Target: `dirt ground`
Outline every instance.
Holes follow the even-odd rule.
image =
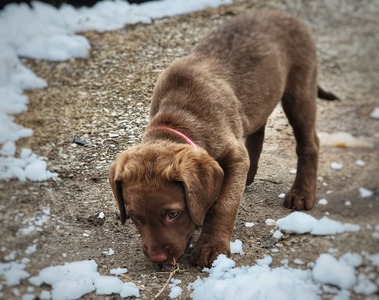
[[[118,211],[107,180],[108,167],[119,152],[139,142],[148,121],[149,100],[158,75],[174,58],[185,55],[212,28],[241,12],[263,6],[272,6],[285,9],[304,20],[312,29],[317,40],[319,59],[319,80],[322,87],[332,91],[342,99],[337,102],[318,101],[318,131],[326,132],[344,131],[374,142],[374,148],[337,148],[322,146],[320,151],[318,199],[325,198],[329,201],[326,206],[318,205],[309,213],[318,218],[326,214],[332,219],[360,225],[360,232],[321,237],[306,235],[289,236],[283,241],[266,247],[274,228],[265,224],[266,218],[277,219],[289,214],[278,195],[289,190],[294,178],[288,171],[297,166],[292,132],[280,107],[275,110],[268,123],[265,143],[256,180],[246,191],[236,221],[233,239],[240,239],[243,243],[245,255],[232,255],[238,265],[250,265],[267,253],[273,257],[273,266],[279,266],[282,259],[288,259],[290,266],[302,268],[293,262],[297,257],[306,263],[314,261],[322,253],[334,247],[337,257],[347,252],[367,252],[371,254],[379,252],[379,239],[374,239],[371,227],[379,224],[379,121],[369,117],[370,112],[379,104],[379,2],[375,0],[349,1],[328,1],[310,0],[258,1],[237,1],[232,5],[155,21],[150,25],[138,24],[117,31],[101,33],[91,32],[84,33],[92,45],[89,59],[73,59],[65,62],[25,61],[39,76],[47,80],[48,88],[28,92],[30,102],[28,111],[18,116],[16,121],[35,132],[33,137],[19,142],[19,147],[29,147],[38,154],[48,158],[49,170],[59,173],[59,179],[42,182],[0,182],[1,260],[13,250],[17,252],[16,259],[26,257],[24,250],[35,242],[38,251],[28,256],[31,260],[26,269],[33,276],[45,267],[79,260],[94,259],[101,274],[108,275],[111,268],[128,267],[128,277],[140,287],[141,298],[150,299],[161,289],[170,273],[146,261],[140,247],[140,238],[129,220],[123,227],[118,220]],[[183,293],[179,299],[188,299],[190,292],[184,287],[204,273],[189,264],[188,258],[184,257],[180,263],[181,271],[174,277],[182,280]],[[46,206],[51,208],[51,217],[41,230],[23,237],[17,233]],[[373,196],[364,199],[359,196],[358,187],[364,187],[374,192]],[[84,299],[119,299],[119,295],[104,297],[88,294]],[[14,299],[11,288],[3,287],[4,299]],[[71,142],[75,136],[89,142],[84,147]],[[338,171],[329,167],[334,161],[343,163],[343,169]],[[24,280],[18,287],[23,294],[30,284]],[[364,160],[367,164],[362,167],[355,164],[356,159]],[[111,247],[115,255],[109,256],[102,253]],[[100,221],[97,216],[104,211],[105,221]],[[255,222],[252,228],[245,227],[245,222]],[[378,267],[374,281],[379,285]],[[324,292],[323,299],[330,299],[331,295]],[[367,299],[379,299],[378,293]],[[167,299],[167,289],[160,298]],[[365,298],[354,294],[353,299]],[[271,252],[272,248],[278,248],[279,252]]]

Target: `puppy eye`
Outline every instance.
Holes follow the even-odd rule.
[[[179,216],[180,212],[178,211],[171,211],[167,213],[167,215],[169,219],[173,219]]]

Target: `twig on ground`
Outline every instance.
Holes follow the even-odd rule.
[[[283,182],[279,180],[270,179],[264,178],[258,178],[257,180],[265,182],[269,182],[275,184],[282,184]]]
[[[169,277],[164,285],[159,292],[155,295],[153,299],[157,299],[162,293],[166,288],[170,282],[172,278],[179,270],[179,264],[177,264],[175,259],[174,258],[174,262],[173,264],[175,268],[170,274]]]

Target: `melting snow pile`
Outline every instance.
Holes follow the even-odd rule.
[[[275,268],[269,268],[273,258],[267,256],[263,259],[258,261],[256,265],[252,266],[235,267],[236,263],[224,255],[220,255],[214,263],[212,268],[204,270],[210,274],[207,278],[199,278],[188,286],[193,290],[191,295],[193,299],[202,300],[234,299],[238,295],[238,299],[254,299],[258,300],[262,299],[320,299],[320,293],[325,292],[336,295],[336,299],[349,299],[352,291],[358,294],[369,295],[378,291],[378,286],[368,278],[373,275],[361,273],[356,277],[356,269],[362,265],[363,259],[361,255],[354,253],[348,253],[337,259],[330,254],[320,254],[314,265],[313,269],[300,269],[292,268],[287,265]],[[370,256],[366,254],[367,258],[374,263],[378,254]]]
[[[189,286],[193,289],[192,296],[195,300],[233,299],[238,295],[238,299],[316,299],[319,292],[319,288],[316,283],[312,282],[312,272],[309,270],[299,270],[286,267],[282,267],[271,269],[269,266],[272,259],[267,259],[254,266],[246,267],[235,267],[235,262],[224,255],[220,255],[213,265],[211,269],[207,271],[210,277],[203,279],[199,278]]]
[[[30,278],[29,281],[38,287],[44,283],[52,286],[52,298],[56,300],[65,299],[77,299],[86,294],[95,291],[97,295],[103,295],[120,294],[121,297],[139,296],[139,289],[131,282],[122,282],[118,277],[110,276],[101,276],[97,271],[97,266],[96,262],[92,260],[83,261],[68,263],[62,266],[55,266],[46,268],[41,271],[38,276]]]
[[[56,300],[65,299],[78,299],[88,293],[95,291],[97,295],[103,295],[120,294],[121,297],[139,296],[139,290],[134,283],[121,281],[118,277],[112,276],[102,276],[97,271],[97,265],[95,261],[91,260],[68,263],[60,266],[52,266],[41,270],[37,276],[29,278],[30,274],[24,270],[26,265],[30,260],[26,258],[19,262],[0,263],[0,274],[6,279],[5,284],[9,286],[19,285],[21,280],[28,278],[30,283],[36,286],[40,286],[46,284],[52,287],[51,291],[43,289],[39,296],[42,299],[52,299]],[[111,269],[110,274],[119,275],[128,271],[125,269]],[[33,296],[31,299],[35,298],[33,294],[29,294]]]
[[[277,225],[279,229],[287,233],[291,233],[300,234],[309,233],[315,235],[330,235],[345,232],[356,232],[360,230],[360,226],[353,224],[344,224],[338,221],[332,220],[327,217],[323,217],[323,218],[319,220],[307,214],[300,212],[294,212],[289,215],[276,221],[276,225]]]
[[[369,278],[375,278],[375,272],[366,274],[362,273],[356,274],[359,267],[363,265],[363,256],[375,266],[378,264],[379,254],[370,255],[366,253],[361,254],[353,253],[346,253],[338,259],[328,253],[320,255],[314,263],[308,263],[309,269],[296,269],[288,266],[288,261],[284,261],[282,267],[270,268],[273,259],[269,256],[257,261],[257,265],[237,267],[235,262],[223,255],[219,256],[211,269],[204,269],[210,275],[206,278],[199,278],[188,287],[193,290],[191,295],[195,300],[210,299],[234,299],[237,294],[239,299],[320,299],[321,293],[335,294],[336,299],[349,299],[352,291],[358,294],[369,295],[378,291],[378,286]],[[319,220],[302,212],[294,212],[288,216],[276,221],[276,225],[281,231],[298,234],[309,233],[316,235],[328,235],[351,231],[355,232],[360,230],[358,225],[341,223],[325,217]],[[278,229],[274,234],[275,238],[280,239],[282,235]],[[305,264],[299,260],[295,260],[294,263]],[[236,246],[238,240],[231,244]]]

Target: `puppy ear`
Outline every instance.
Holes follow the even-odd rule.
[[[206,152],[202,150],[191,150],[187,151],[182,151],[176,156],[174,165],[176,166],[177,171],[176,180],[177,180],[183,183],[186,197],[187,206],[191,217],[195,224],[201,226],[204,220],[205,215],[208,210],[215,202],[220,192],[224,177],[224,172],[218,163]]]
[[[109,172],[109,180],[114,196],[116,199],[118,203],[120,213],[121,223],[125,224],[127,214],[123,197],[122,186],[123,184],[121,172],[118,167],[119,164],[116,160],[111,166]]]

